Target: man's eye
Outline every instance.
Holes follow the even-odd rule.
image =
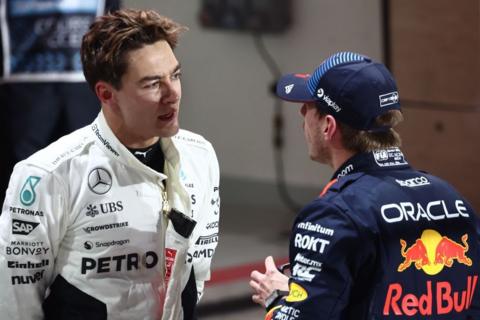
[[[150,89],[148,88],[154,88],[158,87],[160,82],[158,81],[157,81],[150,83],[146,84],[144,88]]]
[[[172,75],[172,80],[177,80],[181,78],[181,72],[177,72]]]

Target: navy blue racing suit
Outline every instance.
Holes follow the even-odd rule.
[[[480,319],[479,287],[478,278],[480,264],[478,219],[473,209],[461,195],[442,179],[411,168],[398,148],[356,154],[338,169],[332,181],[319,197],[303,208],[296,218],[291,235],[289,256],[292,276],[289,282],[289,294],[272,307],[265,319],[449,319]]]

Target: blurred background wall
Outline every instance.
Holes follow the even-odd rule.
[[[257,205],[284,207],[276,192],[274,157],[272,142],[272,127],[275,99],[269,90],[274,78],[256,48],[252,33],[202,28],[198,18],[201,1],[161,0],[157,1],[125,0],[124,7],[151,8],[188,26],[190,30],[184,34],[176,53],[182,64],[183,78],[183,95],[181,117],[182,126],[204,135],[214,144],[221,165],[222,183],[222,205],[248,203]],[[284,33],[262,35],[264,45],[283,73],[292,72],[312,72],[328,55],[341,50],[351,50],[366,54],[376,59],[382,59],[382,22],[380,0],[293,0],[291,27]],[[312,163],[306,152],[298,106],[289,104],[282,106],[284,118],[284,171],[289,190],[295,200],[300,203],[313,198],[329,180],[332,173],[327,167]]]
[[[478,155],[480,89],[479,88],[480,0],[464,0],[454,4],[447,0],[404,0],[400,1],[378,0],[293,0],[292,5],[292,24],[286,32],[278,34],[264,34],[262,38],[265,48],[278,65],[281,72],[311,71],[326,57],[335,51],[350,50],[362,53],[385,62],[397,78],[406,119],[400,130],[404,139],[404,150],[412,165],[450,180],[480,210],[480,204],[476,184],[480,176],[477,170],[480,161]],[[153,8],[191,28],[181,40],[177,53],[183,67],[183,98],[181,120],[184,127],[200,133],[212,141],[216,149],[221,165],[224,204],[241,204],[247,202],[259,205],[282,206],[275,187],[276,179],[272,141],[274,106],[275,101],[269,90],[274,77],[261,57],[251,33],[203,28],[199,22],[200,1],[161,0],[157,1],[125,0],[123,5],[139,8]],[[284,119],[284,173],[289,192],[295,201],[301,203],[314,196],[329,179],[331,172],[326,166],[320,166],[308,160],[297,106],[289,104],[282,107]]]

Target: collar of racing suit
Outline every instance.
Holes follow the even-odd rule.
[[[387,149],[375,150],[371,152],[363,153],[358,153],[351,157],[336,170],[332,177],[332,181],[351,174],[361,172],[385,170],[390,170],[394,167],[400,169],[408,168],[410,167],[403,154],[399,148],[389,148]]]
[[[191,213],[190,202],[190,196],[180,181],[181,161],[181,156],[172,138],[162,138],[159,140],[165,157],[164,173],[159,173],[143,163],[134,156],[117,138],[112,131],[107,122],[102,111],[101,111],[96,119],[92,124],[92,131],[96,138],[96,144],[106,152],[112,158],[126,166],[146,173],[155,177],[157,182],[163,190],[165,184],[170,206],[182,212]]]

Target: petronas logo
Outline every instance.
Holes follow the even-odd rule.
[[[35,188],[36,186],[39,182],[41,178],[35,176],[31,176],[27,178],[27,179],[21,190],[20,195],[20,200],[23,205],[28,206],[32,205],[35,201],[36,197]]]

